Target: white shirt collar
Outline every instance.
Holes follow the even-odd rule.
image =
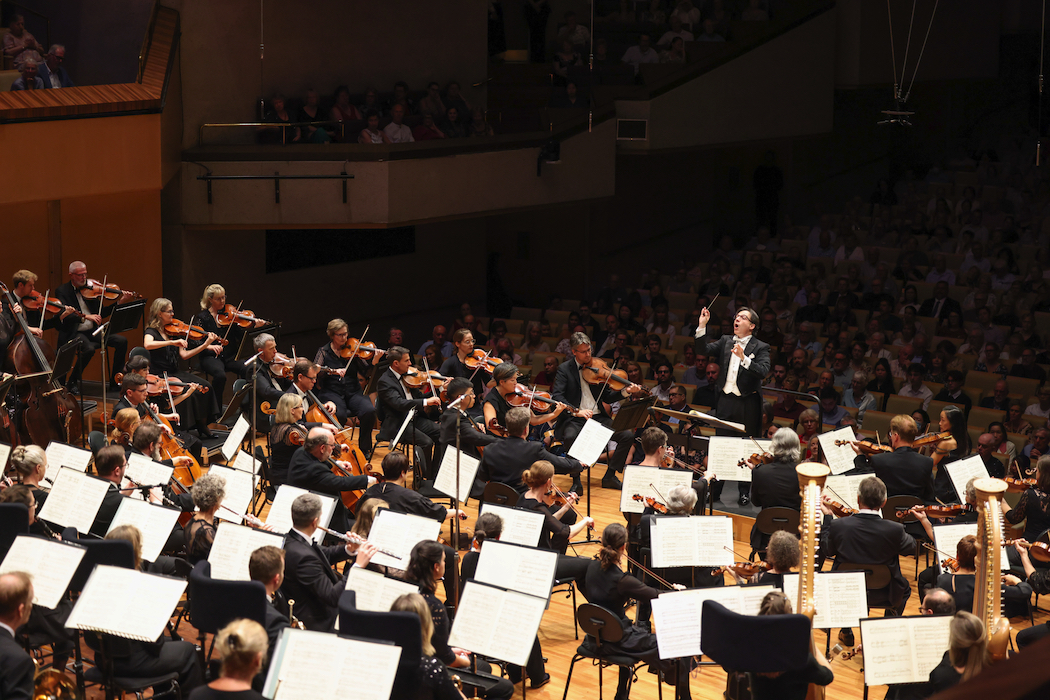
[[[313,542],[312,537],[307,535],[303,532],[293,527],[290,532],[295,532],[308,542]]]
[[[2,628],[6,630],[10,633],[13,638],[15,637],[15,630],[6,624],[7,623],[0,622],[0,628]]]
[[[875,510],[863,508],[858,509],[858,514],[869,514],[876,515],[882,518],[882,514],[880,510]]]
[[[752,336],[750,334],[742,338],[739,338],[735,336],[734,337],[735,342],[745,345],[751,340]]]

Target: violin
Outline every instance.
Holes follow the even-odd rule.
[[[913,441],[912,446],[916,448],[925,446],[934,445],[944,440],[952,438],[951,432],[945,431],[946,432],[935,433],[931,433],[918,437]]]
[[[852,445],[857,447],[863,455],[871,455],[883,453],[893,453],[892,446],[872,443],[866,441],[846,440],[835,440],[835,446]]]
[[[463,363],[467,368],[474,370],[483,367],[487,372],[492,373],[496,365],[502,364],[503,360],[499,359],[480,349],[475,349],[472,353],[464,358]]]
[[[286,356],[280,353],[276,353],[274,358],[268,363],[271,373],[279,377],[287,379],[291,378],[295,363],[295,359]]]
[[[640,494],[634,494],[631,499],[638,502],[644,502],[646,506],[651,507],[655,511],[662,514],[666,514],[669,511],[666,505],[657,501],[654,497],[648,496],[644,496]]]
[[[738,463],[738,467],[755,467],[773,462],[775,458],[770,453],[765,452],[761,453],[755,453],[746,458],[742,458]]]
[[[1004,546],[1012,546],[1019,544],[1028,550],[1031,557],[1042,562],[1050,562],[1050,544],[1040,541],[1029,543],[1022,539],[1004,539],[1001,544]]]
[[[537,391],[530,390],[521,384],[516,384],[515,390],[506,396],[507,402],[512,406],[529,406],[535,413],[542,414],[548,413],[558,406],[564,406],[572,415],[576,415],[578,409],[566,404],[553,400],[549,392]]]
[[[926,541],[922,545],[927,549],[941,556],[941,566],[947,571],[954,572],[958,572],[961,567],[957,558],[952,557],[946,553],[939,550]]]
[[[852,516],[859,511],[832,499],[828,499],[823,502],[832,512],[836,517],[841,518]]]
[[[581,377],[588,383],[594,385],[608,384],[606,385],[615,391],[620,391],[634,384],[627,377],[626,370],[613,369],[606,362],[599,358],[592,358],[589,364],[581,370]]]
[[[452,380],[450,377],[445,377],[435,370],[431,370],[425,372],[413,369],[409,369],[407,373],[402,376],[402,381],[410,388],[418,389],[429,385],[431,382],[444,384]]]
[[[738,576],[747,579],[764,572],[768,570],[768,564],[762,560],[755,562],[746,561],[742,562],[736,562],[730,565],[719,567],[711,572],[712,577],[718,575],[731,571]]]
[[[381,356],[387,352],[378,348],[374,342],[368,341],[363,342],[356,338],[349,338],[342,348],[339,352],[340,357],[347,359],[352,357],[356,357],[368,362],[372,361],[375,356]]]
[[[256,317],[252,311],[248,310],[239,310],[231,304],[226,304],[223,310],[216,314],[216,320],[219,325],[228,326],[234,323],[242,327],[247,328],[261,322],[265,325],[272,323]]]
[[[913,508],[901,509],[896,509],[896,517],[900,519],[906,517],[911,511],[922,512],[929,518],[943,519],[958,516],[974,510],[973,507],[967,504],[960,504],[958,505],[941,505],[919,506]]]
[[[169,391],[173,395],[181,395],[185,390],[191,386],[190,383],[170,378],[166,379],[148,373],[147,378],[147,391],[149,396],[157,396]],[[209,387],[202,385],[197,385],[197,391],[203,394],[209,392]]]
[[[1036,479],[1033,478],[1019,479],[1011,477],[1006,477],[1002,480],[1007,483],[1007,492],[1012,493],[1022,493],[1030,488],[1034,488],[1037,484]]]
[[[39,311],[42,307],[47,314],[59,314],[68,309],[79,318],[84,319],[85,314],[62,303],[60,299],[53,297],[46,297],[37,291],[33,291],[22,298],[21,301],[22,306],[30,310]]]
[[[194,341],[199,341],[204,340],[209,333],[199,326],[191,325],[177,319],[174,319],[163,326],[164,333],[170,337],[182,337]],[[224,338],[218,339],[212,342],[218,343],[224,346],[228,344],[228,340]]]
[[[135,292],[121,289],[117,284],[111,283],[103,284],[97,280],[93,279],[88,279],[84,287],[78,290],[82,297],[86,299],[94,299],[102,297],[106,300],[115,300],[124,295],[129,295],[139,300],[145,297]]]
[[[508,437],[509,433],[505,427],[499,424],[497,418],[493,417],[487,424],[488,431],[492,434],[498,437]]]

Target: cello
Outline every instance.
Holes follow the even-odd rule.
[[[16,377],[16,389],[20,402],[21,417],[17,436],[20,442],[46,447],[52,440],[72,445],[76,436],[78,445],[82,438],[83,420],[81,407],[67,389],[53,376],[51,363],[55,358],[55,352],[47,342],[33,336],[23,313],[14,314],[14,307],[18,302],[10,290],[0,281],[0,290],[4,293],[22,332],[9,345],[4,364]]]
[[[305,417],[308,422],[328,423],[336,427],[337,431],[333,436],[335,441],[341,448],[344,458],[351,466],[349,471],[342,467],[334,457],[330,460],[332,468],[332,472],[338,476],[370,476],[369,463],[361,449],[352,441],[353,435],[353,428],[344,428],[335,417],[327,409],[311,391],[304,392],[312,405]],[[344,506],[348,511],[352,512],[363,495],[365,488],[347,491],[341,491],[340,496]]]

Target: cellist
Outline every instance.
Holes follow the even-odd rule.
[[[335,498],[335,506],[329,527],[339,533],[349,530],[348,513],[340,498],[343,491],[363,490],[377,481],[375,477],[362,475],[340,476],[334,473],[330,463],[336,443],[331,431],[318,427],[310,429],[302,447],[298,448],[292,456],[289,466],[287,483],[300,488],[330,495]],[[348,472],[351,466],[347,463],[342,463]]]
[[[114,416],[121,410],[127,408],[135,409],[141,418],[146,416],[148,412],[146,403],[148,399],[148,382],[144,375],[129,371],[123,378],[120,390],[121,398],[115,406],[113,412]],[[204,456],[203,444],[200,440],[188,432],[177,430],[174,435],[182,440],[187,450],[195,456],[199,462],[203,462]],[[179,415],[174,412],[162,413],[160,407],[155,405],[154,410],[162,417],[174,422],[179,422]],[[162,429],[168,429],[162,425]]]

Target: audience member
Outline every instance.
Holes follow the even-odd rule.
[[[14,69],[22,72],[24,61],[33,60],[39,65],[42,61],[40,53],[44,50],[32,34],[25,29],[24,17],[20,14],[13,14],[9,26],[9,32],[4,35],[2,45],[4,56],[13,59]]]
[[[405,109],[405,114],[414,114],[417,112],[415,104],[409,95],[409,89],[407,83],[403,81],[397,81],[394,86],[392,97],[386,105],[386,109],[387,113],[392,113],[393,106],[400,103]]]
[[[922,399],[922,409],[927,410],[933,397],[932,391],[923,384],[924,367],[918,363],[913,363],[908,367],[907,374],[907,382],[903,384],[897,394],[902,396]]]
[[[334,103],[330,111],[330,120],[334,121],[345,122],[359,121],[363,119],[362,113],[354,106],[350,102],[350,93],[347,86],[343,85],[337,87],[333,97]],[[370,93],[375,97],[375,90]]]
[[[367,127],[359,133],[358,142],[362,144],[388,144],[392,142],[389,137],[384,131],[379,128],[379,115],[374,112],[368,112],[366,120]]]
[[[402,143],[413,142],[414,138],[411,129],[403,123],[405,112],[405,106],[400,103],[395,103],[390,109],[391,122],[384,127],[383,131],[390,143]]]
[[[270,143],[287,144],[299,142],[302,136],[300,128],[296,126],[263,126],[257,128],[260,143]],[[273,96],[270,101],[270,108],[264,115],[262,121],[267,123],[288,125],[294,122],[286,107],[285,97],[279,93]]]
[[[435,116],[429,112],[423,112],[423,120],[421,124],[415,127],[412,133],[414,141],[426,141],[446,138],[446,134],[439,128],[435,122]]]
[[[573,109],[571,108],[586,109],[589,107],[589,99],[578,94],[578,87],[575,81],[569,80],[565,86],[565,95],[557,94],[552,97],[549,104],[549,108],[562,109]]]
[[[12,83],[10,91],[40,90],[45,88],[43,81],[38,75],[38,64],[36,60],[29,58],[21,63],[20,76]]]
[[[42,63],[38,65],[38,74],[42,80],[46,89],[56,88],[75,87],[63,65],[66,48],[60,44],[54,44],[50,48]]]
[[[469,127],[468,136],[472,137],[489,136],[495,136],[493,128],[486,120],[484,110],[479,107],[475,107],[471,112],[471,121]]]
[[[564,14],[565,23],[558,32],[557,37],[558,41],[567,41],[573,46],[585,46],[589,44],[590,38],[590,32],[587,27],[578,24],[577,20],[576,13],[570,10]]]
[[[428,86],[427,94],[420,100],[420,111],[423,115],[430,114],[441,118],[446,113],[446,107],[442,100],[440,92],[440,85],[436,82],[431,82]]]
[[[641,34],[637,45],[629,47],[622,57],[622,62],[633,67],[636,76],[639,72],[640,64],[659,63],[659,56],[656,50],[650,46],[650,38],[648,34]]]
[[[460,114],[457,108],[453,106],[449,106],[446,111],[445,119],[442,128],[447,138],[461,138],[466,137],[466,130],[460,120]]]
[[[663,35],[657,43],[657,48],[670,49],[674,38],[680,38],[684,41],[693,41],[694,37],[693,33],[683,28],[682,22],[680,16],[674,15],[670,21],[670,30]]]
[[[471,106],[461,94],[461,87],[459,83],[455,81],[451,81],[447,87],[444,102],[447,114],[447,108],[456,108],[459,118],[461,122],[465,121],[471,113]]]
[[[297,121],[302,122],[309,122],[324,121],[319,112],[319,95],[314,89],[307,90],[305,103],[300,109]],[[302,127],[303,141],[313,143],[327,143],[332,140],[332,136],[326,128],[321,126],[307,126]]]

